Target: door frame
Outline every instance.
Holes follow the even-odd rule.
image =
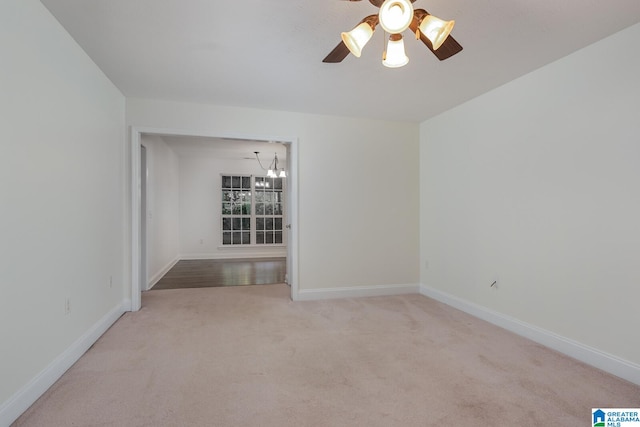
[[[288,150],[288,156],[287,160],[288,172],[286,191],[287,205],[287,220],[290,225],[287,249],[288,283],[291,289],[291,300],[298,300],[298,143],[297,138],[247,135],[194,132],[183,130],[131,126],[130,135],[131,140],[130,187],[131,194],[130,213],[130,229],[131,269],[130,273],[131,287],[131,311],[138,311],[141,307],[141,298],[142,286],[140,279],[142,257],[141,256],[141,171],[140,163],[141,159],[141,135],[174,136],[187,136],[269,141],[279,141],[286,145]]]
[[[145,145],[141,143],[140,148],[140,219],[140,261],[139,265],[141,289],[142,291],[147,290],[148,278],[148,235],[148,205],[147,182],[148,174],[147,153],[147,149]]]

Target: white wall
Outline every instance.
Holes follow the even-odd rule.
[[[240,174],[264,176],[265,172],[259,166],[257,160],[242,160],[222,159],[201,153],[196,156],[184,156],[180,158],[180,249],[181,259],[209,259],[259,257],[286,257],[286,246],[276,247],[272,246],[258,247],[221,247],[221,202],[222,198],[221,181],[221,174]],[[267,156],[263,156],[265,160],[272,160]],[[248,156],[254,154],[249,151]]]
[[[421,124],[421,282],[427,286],[639,365],[640,287],[640,164],[640,56],[636,54],[640,25],[636,25]],[[498,276],[498,289],[489,287]]]
[[[38,0],[5,0],[0,3],[0,162],[0,358],[0,424],[10,423],[12,418],[28,400],[23,399],[28,385],[44,385],[42,373],[109,314],[122,312],[124,273],[123,264],[124,232],[124,98]],[[71,312],[65,315],[65,298],[70,298]]]
[[[418,260],[419,247],[418,226],[419,192],[418,179],[418,124],[369,120],[249,109],[135,99],[127,99],[127,123],[135,126],[189,131],[206,135],[255,137],[259,139],[280,139],[297,138],[299,170],[298,178],[299,286],[301,290],[407,284],[417,285],[419,273]]]
[[[146,214],[147,230],[147,268],[148,288],[155,284],[179,258],[179,158],[159,136],[143,135],[141,142],[147,148],[147,210]]]

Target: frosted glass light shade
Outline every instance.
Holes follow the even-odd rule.
[[[352,30],[349,32],[341,32],[341,38],[351,53],[357,57],[360,57],[363,48],[371,38],[373,34],[373,28],[366,22],[362,22]]]
[[[278,176],[281,178],[286,178],[287,175],[286,174],[285,170],[281,170]]]
[[[401,67],[405,65],[409,62],[409,58],[406,55],[404,47],[404,43],[403,39],[401,35],[391,35],[391,36],[388,42],[385,56],[382,61],[384,66],[391,68],[396,68]]]
[[[433,49],[436,50],[440,47],[449,35],[455,24],[455,20],[445,21],[432,15],[428,15],[424,17],[419,26],[420,31],[431,41]]]
[[[277,176],[274,171],[275,170],[269,169],[267,173],[267,177],[274,178],[278,177]]]
[[[383,4],[380,6],[379,17],[380,24],[385,31],[391,34],[399,34],[408,28],[413,18],[413,7],[410,0],[385,0]]]

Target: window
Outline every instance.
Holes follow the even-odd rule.
[[[222,245],[247,245],[251,244],[251,176],[222,176]]]
[[[256,177],[254,191],[255,196],[256,240],[257,244],[283,244],[283,178],[278,178]]]
[[[283,178],[256,177],[237,175],[222,175],[222,245],[256,245],[283,244],[283,220],[284,216],[283,183]]]

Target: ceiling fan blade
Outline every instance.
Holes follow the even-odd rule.
[[[338,63],[345,59],[350,52],[342,40],[323,60],[322,62],[327,63]]]
[[[431,41],[420,31],[420,39],[434,54],[440,61],[447,59],[463,50],[463,48],[450,34],[441,46],[436,50],[434,50]],[[410,29],[415,33],[418,29],[419,25],[415,15],[410,25]]]
[[[431,48],[431,44],[429,40],[423,41],[435,55],[440,61],[447,59],[463,50],[463,48],[450,34],[442,45],[435,51]]]

